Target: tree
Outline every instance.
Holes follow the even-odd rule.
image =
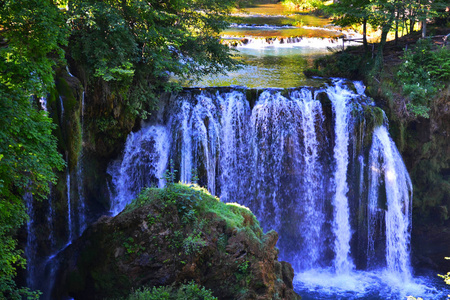
[[[49,191],[49,183],[55,180],[54,170],[62,168],[64,163],[56,148],[56,140],[52,135],[53,124],[45,111],[39,111],[32,100],[44,95],[53,84],[53,68],[56,59],[62,59],[63,52],[60,45],[65,43],[66,32],[64,20],[58,9],[51,1],[39,0],[30,0],[22,1],[6,0],[0,7],[0,97],[1,101],[0,112],[0,298],[20,299],[22,293],[31,295],[25,288],[17,288],[14,281],[17,266],[23,267],[25,262],[21,251],[17,249],[16,232],[23,225],[27,218],[23,197],[28,192],[38,198],[44,197]]]
[[[372,14],[371,7],[371,0],[343,0],[332,4],[326,8],[328,12],[335,16],[333,23],[340,26],[350,26],[356,24],[363,24],[363,44],[366,51],[367,51],[367,23]]]
[[[70,2],[69,10],[70,16],[69,21],[72,31],[69,46],[71,55],[79,66],[83,66],[87,84],[101,80],[108,83],[137,113],[145,117],[146,111],[142,107],[142,103],[154,101],[156,92],[171,90],[179,85],[168,81],[169,76],[176,76],[182,79],[197,79],[206,74],[214,74],[235,68],[237,62],[232,59],[230,49],[221,43],[219,34],[227,25],[224,18],[234,2],[233,0],[218,1],[212,0],[148,1],[76,0]]]

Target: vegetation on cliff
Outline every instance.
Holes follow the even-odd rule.
[[[46,112],[38,110],[36,103],[38,98],[45,95],[49,88],[54,86],[52,69],[58,60],[62,59],[63,53],[60,47],[65,43],[66,31],[64,21],[57,8],[50,1],[3,1],[0,7],[0,181],[0,299],[20,299],[22,294],[27,293],[27,289],[18,289],[14,281],[17,266],[24,267],[25,261],[20,250],[16,249],[17,243],[15,236],[17,229],[27,221],[23,198],[27,193],[38,199],[45,197],[49,190],[49,184],[55,181],[54,170],[62,168],[64,162],[56,149],[56,140],[52,133],[54,126]]]
[[[68,13],[68,23],[71,29],[68,51],[71,70],[84,84],[87,89],[86,98],[88,105],[87,110],[88,146],[101,155],[107,156],[121,145],[135,124],[136,118],[145,119],[158,104],[158,100],[161,93],[180,89],[181,85],[174,81],[168,81],[169,77],[176,77],[182,80],[196,79],[206,74],[214,74],[234,69],[237,63],[232,57],[230,48],[220,43],[219,33],[226,27],[225,17],[233,4],[234,0],[218,1],[210,0],[192,1],[188,0],[163,2],[157,1],[103,1],[78,0],[69,2]]]
[[[78,299],[102,299],[106,297],[125,297],[131,290],[146,287],[146,294],[151,294],[152,287],[169,286],[159,291],[174,294],[186,292],[186,287],[178,289],[183,283],[193,281],[212,291],[213,295],[222,299],[299,299],[292,289],[293,269],[289,264],[277,261],[278,251],[275,247],[278,237],[274,230],[264,234],[255,217],[248,209],[236,204],[225,204],[199,187],[179,184],[169,184],[165,189],[147,188],[115,218],[104,217],[86,231],[63,255],[64,259],[57,277],[62,279],[57,284],[60,288],[57,298],[67,294]]]

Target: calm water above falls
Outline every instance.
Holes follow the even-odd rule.
[[[247,99],[247,90],[240,88],[186,90],[170,102],[156,123],[146,125],[128,138],[123,158],[111,164],[108,171],[112,177],[112,212],[118,213],[145,185],[161,185],[161,172],[168,167],[169,158],[173,160],[181,181],[191,182],[193,172],[199,174],[199,183],[224,201],[238,202],[249,207],[257,216],[265,230],[275,229],[279,234],[280,259],[289,261],[296,271],[295,288],[304,299],[403,299],[408,295],[421,296],[427,299],[442,299],[444,294],[426,286],[434,286],[428,279],[413,277],[410,266],[411,184],[405,167],[384,125],[376,128],[368,126],[366,112],[372,108],[371,100],[362,95],[361,83],[352,84],[337,81],[321,89],[299,88],[287,90],[265,89],[254,99]]]
[[[239,48],[239,58],[246,64],[243,69],[222,75],[211,77],[206,77],[201,81],[192,85],[200,87],[215,86],[242,86],[250,88],[285,88],[299,86],[316,86],[322,82],[321,80],[308,79],[303,73],[304,70],[312,65],[314,59],[328,53],[325,47],[323,49],[300,47],[291,48],[275,47],[249,48]]]

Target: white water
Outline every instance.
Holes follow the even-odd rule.
[[[250,106],[244,95],[240,92],[235,91],[223,96],[219,95],[218,99],[221,104],[221,139],[219,171],[220,175],[220,182],[222,183],[220,197],[225,202],[232,202],[241,195],[243,195],[250,189],[245,181],[235,180],[236,177],[240,178],[244,178],[248,171],[249,165],[249,156],[251,149],[247,148],[248,139],[250,138],[248,129],[249,125],[247,121],[250,114]]]
[[[62,126],[64,118],[64,105],[62,97],[61,96],[59,97],[60,103],[60,122],[61,126]]]
[[[285,48],[292,48],[296,47],[301,48],[322,49],[331,48],[342,48],[342,42],[339,42],[339,39],[335,38],[316,38],[294,37],[287,37],[283,38],[279,37],[275,38],[255,37],[247,37],[237,40],[233,38],[229,37],[228,44],[233,46],[235,45],[238,49],[243,48],[258,49],[270,47]],[[345,46],[347,47],[352,44],[346,44]]]
[[[386,236],[386,258],[387,268],[390,272],[402,277],[406,281],[410,280],[411,276],[411,271],[409,254],[410,226],[412,202],[412,184],[406,169],[400,155],[388,133],[386,126],[381,126],[376,128],[373,134],[373,141],[370,153],[371,178],[369,192],[369,223],[376,223],[373,219],[380,218],[385,218]],[[386,203],[387,209],[384,213],[380,213],[377,202],[379,194],[380,177],[382,177],[385,185],[386,195]],[[369,240],[373,240],[373,236],[369,236]]]
[[[46,97],[41,97],[40,99],[39,97],[39,102],[42,110],[47,111],[47,101]]]
[[[67,213],[68,237],[68,241],[72,241],[73,240],[74,232],[73,228],[72,215],[71,186],[71,177],[70,172],[67,168],[66,175],[66,186],[67,206]]]
[[[349,100],[351,95],[350,91],[341,87],[340,82],[334,86],[328,88],[328,94],[333,105],[335,128],[335,136],[334,157],[336,165],[336,169],[334,174],[335,192],[333,199],[334,207],[333,232],[336,238],[334,243],[335,253],[335,260],[334,264],[337,274],[345,274],[350,272],[354,267],[350,254],[350,248],[351,230],[349,220],[350,215],[347,194],[348,190],[347,179],[347,169],[349,161],[348,147],[349,145],[349,115],[350,111],[349,104]]]
[[[319,150],[320,145],[317,138],[316,125],[319,129],[323,124],[323,118],[322,107],[320,101],[313,99],[313,94],[309,91],[303,90],[300,92],[296,91],[293,96],[298,99],[297,103],[302,114],[301,119],[301,126],[304,131],[303,162],[305,171],[303,177],[303,182],[305,189],[304,220],[299,227],[299,231],[303,229],[305,237],[303,256],[307,259],[298,258],[298,260],[304,260],[308,262],[308,269],[318,265],[323,247],[322,229],[325,219],[323,198],[318,191],[324,189],[320,185],[322,176],[321,167],[319,161]],[[315,220],[313,223],[309,220]]]
[[[109,167],[108,171],[112,176],[112,181],[116,189],[117,193],[111,205],[110,211],[112,215],[116,215],[121,212],[130,201],[135,198],[142,188],[149,186],[154,182],[157,182],[159,187],[164,186],[164,173],[168,165],[168,150],[170,146],[170,142],[168,138],[168,133],[165,127],[161,126],[149,126],[136,133],[132,133],[128,136],[124,153],[124,158],[122,162],[117,162]]]

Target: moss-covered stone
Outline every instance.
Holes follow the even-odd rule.
[[[53,94],[53,98],[52,100],[58,106],[58,117],[60,134],[62,138],[63,152],[67,157],[69,170],[73,170],[76,167],[82,146],[81,107],[83,88],[79,80],[69,75],[66,70],[60,70],[57,74],[55,82],[56,84],[56,94]]]
[[[147,188],[115,218],[104,217],[88,229],[81,238],[68,248],[64,254],[65,260],[60,267],[57,297],[70,295],[76,299],[103,299],[109,297],[125,296],[133,289],[144,286],[178,285],[192,280],[213,291],[214,295],[220,299],[299,299],[292,289],[293,269],[289,264],[277,262],[278,251],[275,247],[278,237],[277,233],[273,231],[264,234],[255,217],[248,209],[237,204],[224,204],[199,187],[176,184],[172,184],[164,189]]]

